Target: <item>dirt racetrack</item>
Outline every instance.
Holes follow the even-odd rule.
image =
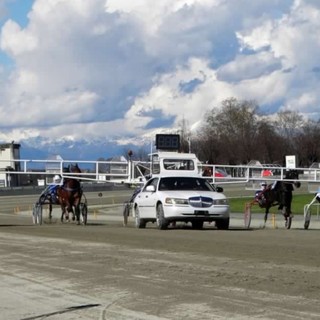
[[[280,223],[277,229],[270,227],[261,230],[258,224],[248,231],[242,227],[242,216],[233,214],[229,231],[218,231],[211,225],[206,225],[204,230],[193,230],[183,225],[164,231],[158,231],[152,223],[145,229],[136,229],[131,220],[127,228],[122,227],[121,207],[113,206],[96,216],[91,215],[87,226],[78,226],[72,223],[61,224],[58,219],[40,226],[33,225],[29,213],[16,214],[0,210],[0,275],[1,279],[0,304],[0,319],[51,319],[100,319],[151,319],[320,319],[320,263],[319,248],[320,230],[318,221],[311,221],[310,230],[302,230],[303,223],[297,219],[291,230],[285,230]]]

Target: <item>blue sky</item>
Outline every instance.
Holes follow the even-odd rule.
[[[0,28],[1,28],[4,22],[9,19],[13,19],[15,21],[24,28],[27,25],[28,19],[27,15],[30,11],[34,0],[6,0],[8,1],[4,1],[3,8],[3,12],[0,16],[1,17],[0,22]],[[12,65],[12,61],[11,60],[5,53],[0,51],[0,63],[6,65]]]
[[[320,49],[319,31],[320,23],[320,2],[316,0],[164,0],[156,2],[152,0],[32,0],[1,0],[0,10],[0,141],[5,142],[14,140],[34,148],[58,148],[68,142],[68,146],[98,144],[102,141],[122,147],[130,143],[138,146],[149,141],[158,132],[175,132],[183,119],[187,122],[192,134],[196,134],[207,111],[220,106],[222,101],[231,97],[241,100],[255,100],[262,111],[271,115],[283,110],[299,111],[305,118],[319,119],[320,113],[319,73],[320,67],[318,56]]]
[[[28,12],[30,12],[34,0],[10,0],[12,1],[7,1],[7,5],[6,5],[8,12],[8,18],[10,18],[14,20],[20,25],[23,27],[25,27],[28,21],[28,17],[27,16]]]

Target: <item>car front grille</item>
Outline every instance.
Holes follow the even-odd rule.
[[[208,197],[204,197],[198,196],[197,197],[193,197],[189,198],[189,204],[193,207],[200,208],[204,208],[212,206],[214,200]]]

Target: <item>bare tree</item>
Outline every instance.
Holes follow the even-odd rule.
[[[220,146],[220,142],[215,134],[210,131],[205,131],[205,130],[200,133],[199,133],[197,137],[192,139],[192,151],[197,154],[198,157],[201,161],[213,164],[214,163],[219,163],[223,160],[220,157],[223,152]]]
[[[186,152],[186,153],[190,151],[189,148],[191,140],[191,133],[189,127],[188,121],[183,118],[178,124],[179,128],[178,133],[179,131],[180,137],[180,151],[182,152]]]
[[[240,101],[234,98],[230,98],[222,102],[222,106],[220,109],[214,108],[206,115],[205,124],[204,128],[201,134],[203,136],[206,134],[214,137],[216,145],[224,151],[219,154],[220,160],[231,164],[240,163],[247,163],[250,159],[255,150],[256,140],[258,133],[258,128],[257,113],[258,107],[254,101]]]
[[[299,113],[290,111],[279,112],[276,116],[275,120],[270,116],[260,114],[258,105],[253,101],[245,100],[241,101],[234,98],[230,98],[222,102],[221,106],[214,108],[206,113],[201,127],[195,135],[191,135],[188,123],[185,119],[180,120],[178,131],[180,135],[180,152],[189,152],[190,141],[191,143],[192,152],[196,154],[201,161],[213,164],[245,164],[254,159],[259,160],[264,163],[277,163],[285,166],[285,155],[293,154],[298,155],[299,166],[305,165],[309,165],[313,162],[320,160],[320,121],[316,122],[310,120],[306,122]],[[132,149],[131,159],[143,161],[148,159],[148,152],[145,147],[135,150]],[[124,153],[127,160],[129,149],[125,149]]]
[[[284,139],[280,140],[286,142],[282,146],[282,157],[289,154],[296,154],[297,150],[296,138],[298,137],[301,132],[303,126],[305,122],[300,114],[296,112],[292,111],[284,111],[277,113],[277,117],[275,123],[276,130],[278,135]]]
[[[301,131],[295,140],[296,142],[296,146],[299,163],[300,166],[305,165],[309,167],[312,163],[320,161],[320,143],[319,145],[320,137],[320,123],[319,119],[317,122],[310,120],[309,119],[303,126]]]
[[[264,163],[275,163],[282,164],[283,159],[282,152],[282,146],[284,143],[283,138],[278,135],[274,123],[270,122],[268,117],[261,117],[258,123],[258,133],[257,138],[256,151],[254,155],[252,155],[252,159],[254,157]]]

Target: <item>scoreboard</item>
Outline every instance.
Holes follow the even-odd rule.
[[[159,150],[173,150],[178,151],[180,148],[180,136],[177,134],[157,134],[156,137],[156,148]]]

